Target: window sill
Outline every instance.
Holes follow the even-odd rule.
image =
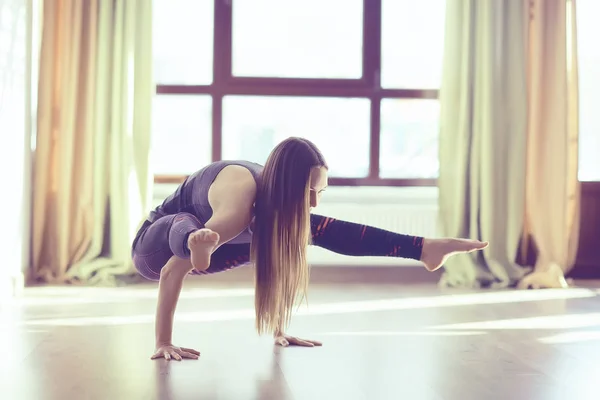
[[[430,206],[437,205],[438,195],[438,187],[382,187],[360,186],[345,187],[339,186],[330,186],[326,190],[322,197],[322,204],[356,203],[373,204],[421,204],[425,206]],[[161,202],[172,193],[179,186],[176,184],[154,184],[153,197],[154,202]]]

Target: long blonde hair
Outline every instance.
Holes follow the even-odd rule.
[[[272,333],[279,329],[283,330],[289,323],[293,306],[299,300],[305,299],[309,278],[309,266],[307,260],[307,249],[311,239],[310,222],[310,178],[312,169],[316,167],[327,167],[322,154],[313,143],[305,139],[293,137],[285,140],[275,147],[269,156],[259,180],[255,204],[255,222],[251,247],[251,259],[255,267],[255,299],[256,327],[259,334]]]

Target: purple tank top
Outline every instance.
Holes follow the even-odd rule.
[[[208,200],[208,192],[211,185],[221,170],[227,166],[232,165],[238,165],[247,168],[252,174],[257,182],[263,167],[260,165],[252,162],[239,160],[235,161],[224,160],[212,163],[191,175],[169,196],[164,200],[162,204],[152,211],[147,218],[149,222],[153,222],[164,216],[184,212],[192,214],[204,224],[209,220],[213,212]],[[247,228],[231,241],[227,242],[232,244],[241,243],[249,243],[252,234],[248,226]]]

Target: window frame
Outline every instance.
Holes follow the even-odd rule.
[[[367,177],[359,178],[345,178],[329,177],[329,184],[336,186],[437,186],[437,179],[381,178],[379,173],[381,100],[385,98],[408,99],[439,99],[439,90],[397,89],[382,88],[380,82],[381,60],[381,20],[382,0],[363,0],[363,24],[362,77],[357,79],[272,78],[260,77],[238,77],[232,75],[232,0],[214,0],[213,71],[213,83],[206,85],[188,85],[156,84],[156,95],[210,95],[212,99],[212,161],[222,160],[222,112],[223,98],[228,95],[315,97],[331,97],[340,98],[357,97],[370,99],[370,134],[369,173]],[[154,174],[154,182],[158,184],[167,183],[181,183],[188,175],[174,175]]]

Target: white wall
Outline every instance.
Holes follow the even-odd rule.
[[[3,192],[0,198],[0,209],[2,213],[2,236],[0,240],[0,302],[18,292],[22,286],[23,274],[29,263],[29,220],[30,209],[29,194],[31,190],[31,148],[32,110],[31,81],[33,60],[31,56],[33,11],[31,0],[2,0],[0,4],[0,170]]]

